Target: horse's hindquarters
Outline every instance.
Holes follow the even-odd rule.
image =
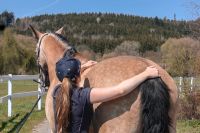
[[[148,60],[140,58],[130,57],[115,57],[117,58],[112,58],[101,62],[95,66],[90,70],[86,76],[89,82],[90,87],[105,87],[115,85],[126,79],[138,74],[144,70],[148,66],[152,65],[157,66],[162,79],[168,87],[170,91],[170,115],[174,128],[176,123],[174,118],[176,113],[177,94],[177,89],[175,84],[172,78],[161,68],[156,64]],[[134,133],[134,132],[138,133],[136,130],[139,125],[140,115],[140,99],[138,95],[138,90],[134,90],[132,93],[121,98],[105,103],[99,105],[95,105],[94,122],[95,132],[106,133],[110,133],[114,132],[121,133]]]

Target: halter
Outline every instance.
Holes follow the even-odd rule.
[[[36,57],[37,55],[37,63],[39,74],[39,76],[41,87],[45,87],[43,88],[48,87],[49,87],[50,84],[49,79],[48,73],[48,69],[46,64],[42,67],[39,62],[40,52],[41,43],[44,37],[48,35],[48,33],[45,33],[40,39],[38,43],[39,47],[36,49],[38,49],[37,52]]]
[[[45,33],[40,39],[38,43],[38,45],[39,45],[37,49],[38,49],[37,52],[36,57],[37,55],[37,64],[39,73],[39,77],[41,86],[45,88],[45,87],[49,87],[50,85],[49,75],[48,72],[48,68],[47,64],[44,64],[44,66],[41,66],[39,62],[40,52],[41,43],[42,41],[45,36],[49,35],[49,33]],[[67,55],[68,56],[74,57],[77,52],[77,51],[74,47],[70,46],[70,48],[66,50],[65,51],[63,57]]]

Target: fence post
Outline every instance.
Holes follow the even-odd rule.
[[[193,91],[193,82],[194,78],[192,76],[191,79],[191,84],[190,82],[191,85],[190,90]]]
[[[179,92],[183,91],[182,90],[182,82],[183,78],[181,77],[179,77]]]
[[[12,74],[8,74],[9,78],[8,83],[8,117],[11,117],[12,113]]]
[[[38,99],[40,97],[42,92],[41,91],[41,84],[38,84]],[[41,110],[41,104],[42,96],[38,102],[38,110]],[[37,80],[40,82],[40,79]]]

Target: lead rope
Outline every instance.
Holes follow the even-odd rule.
[[[30,112],[25,115],[23,119],[20,123],[18,127],[16,129],[16,133],[18,133],[21,129],[25,123],[32,113],[34,109],[38,103],[42,96],[41,97],[41,93],[38,99],[37,99],[35,103]],[[39,81],[35,80],[32,81],[34,81],[40,84],[41,84]],[[42,85],[41,87],[43,88]],[[42,93],[43,93],[43,92],[42,91]]]
[[[39,96],[39,97],[32,108],[30,112],[26,114],[22,121],[20,123],[16,130],[17,133],[19,132],[29,117],[32,113],[34,109],[38,103],[41,98],[41,96]]]

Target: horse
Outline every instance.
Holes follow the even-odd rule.
[[[140,85],[129,94],[120,98],[107,102],[95,104],[93,105],[94,111],[93,120],[91,126],[90,132],[98,133],[169,133],[176,133],[176,113],[178,105],[178,91],[173,79],[168,73],[157,64],[150,60],[139,57],[129,56],[120,56],[103,60],[90,68],[86,69],[81,75],[81,80],[80,84],[84,86],[89,86],[90,88],[97,87],[105,87],[115,85],[126,79],[138,74],[145,70],[146,67],[152,65],[158,67],[160,78],[158,79],[151,79],[147,80]],[[46,116],[52,132],[56,132],[56,119],[53,104],[53,99],[52,94],[56,85],[60,83],[56,75],[55,69],[55,65],[58,60],[63,57],[66,51],[70,50],[70,51],[74,57],[80,60],[81,64],[84,64],[88,59],[84,57],[78,52],[73,50],[66,39],[62,35],[63,28],[53,33],[43,33],[30,26],[31,29],[35,37],[38,41],[36,48],[39,68],[41,69],[43,85],[48,86],[48,90],[45,103],[45,108]]]

